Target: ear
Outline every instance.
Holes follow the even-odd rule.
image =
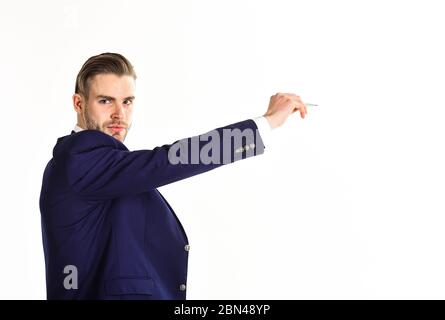
[[[84,97],[82,95],[75,93],[72,98],[73,100],[73,106],[76,113],[81,114],[85,101]]]

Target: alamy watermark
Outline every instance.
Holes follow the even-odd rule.
[[[227,164],[237,160],[241,159],[244,151],[247,157],[254,155],[256,146],[254,141],[261,141],[259,130],[247,128],[241,131],[239,128],[231,129],[222,129],[222,133],[216,129],[201,135],[183,139],[176,142],[171,146],[168,152],[168,159],[171,164]],[[208,143],[203,144],[204,141]]]
[[[78,288],[78,271],[76,266],[72,265],[68,265],[64,267],[63,273],[68,275],[64,278],[63,285],[66,290],[77,290]]]

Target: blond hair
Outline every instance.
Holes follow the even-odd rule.
[[[123,55],[116,53],[104,53],[90,57],[83,65],[78,74],[76,80],[75,93],[83,95],[88,100],[90,81],[95,75],[102,74],[114,74],[118,76],[128,75],[133,77],[136,81],[136,74],[132,65]]]

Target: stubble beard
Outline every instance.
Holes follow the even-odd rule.
[[[89,113],[88,105],[86,104],[83,111],[82,116],[87,130],[97,130],[105,133],[114,137],[119,140],[121,140],[117,137],[122,137],[118,134],[111,134],[105,131],[106,128],[101,128],[101,126],[93,119],[92,118]],[[130,124],[127,128],[126,126],[125,134],[122,138],[122,143],[125,139],[127,134],[130,129],[131,125]]]

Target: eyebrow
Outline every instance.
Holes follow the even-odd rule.
[[[97,94],[96,99],[99,98],[115,101],[116,99],[113,97],[105,95],[98,95]],[[135,96],[130,96],[123,99],[124,100],[134,100],[135,98]]]

